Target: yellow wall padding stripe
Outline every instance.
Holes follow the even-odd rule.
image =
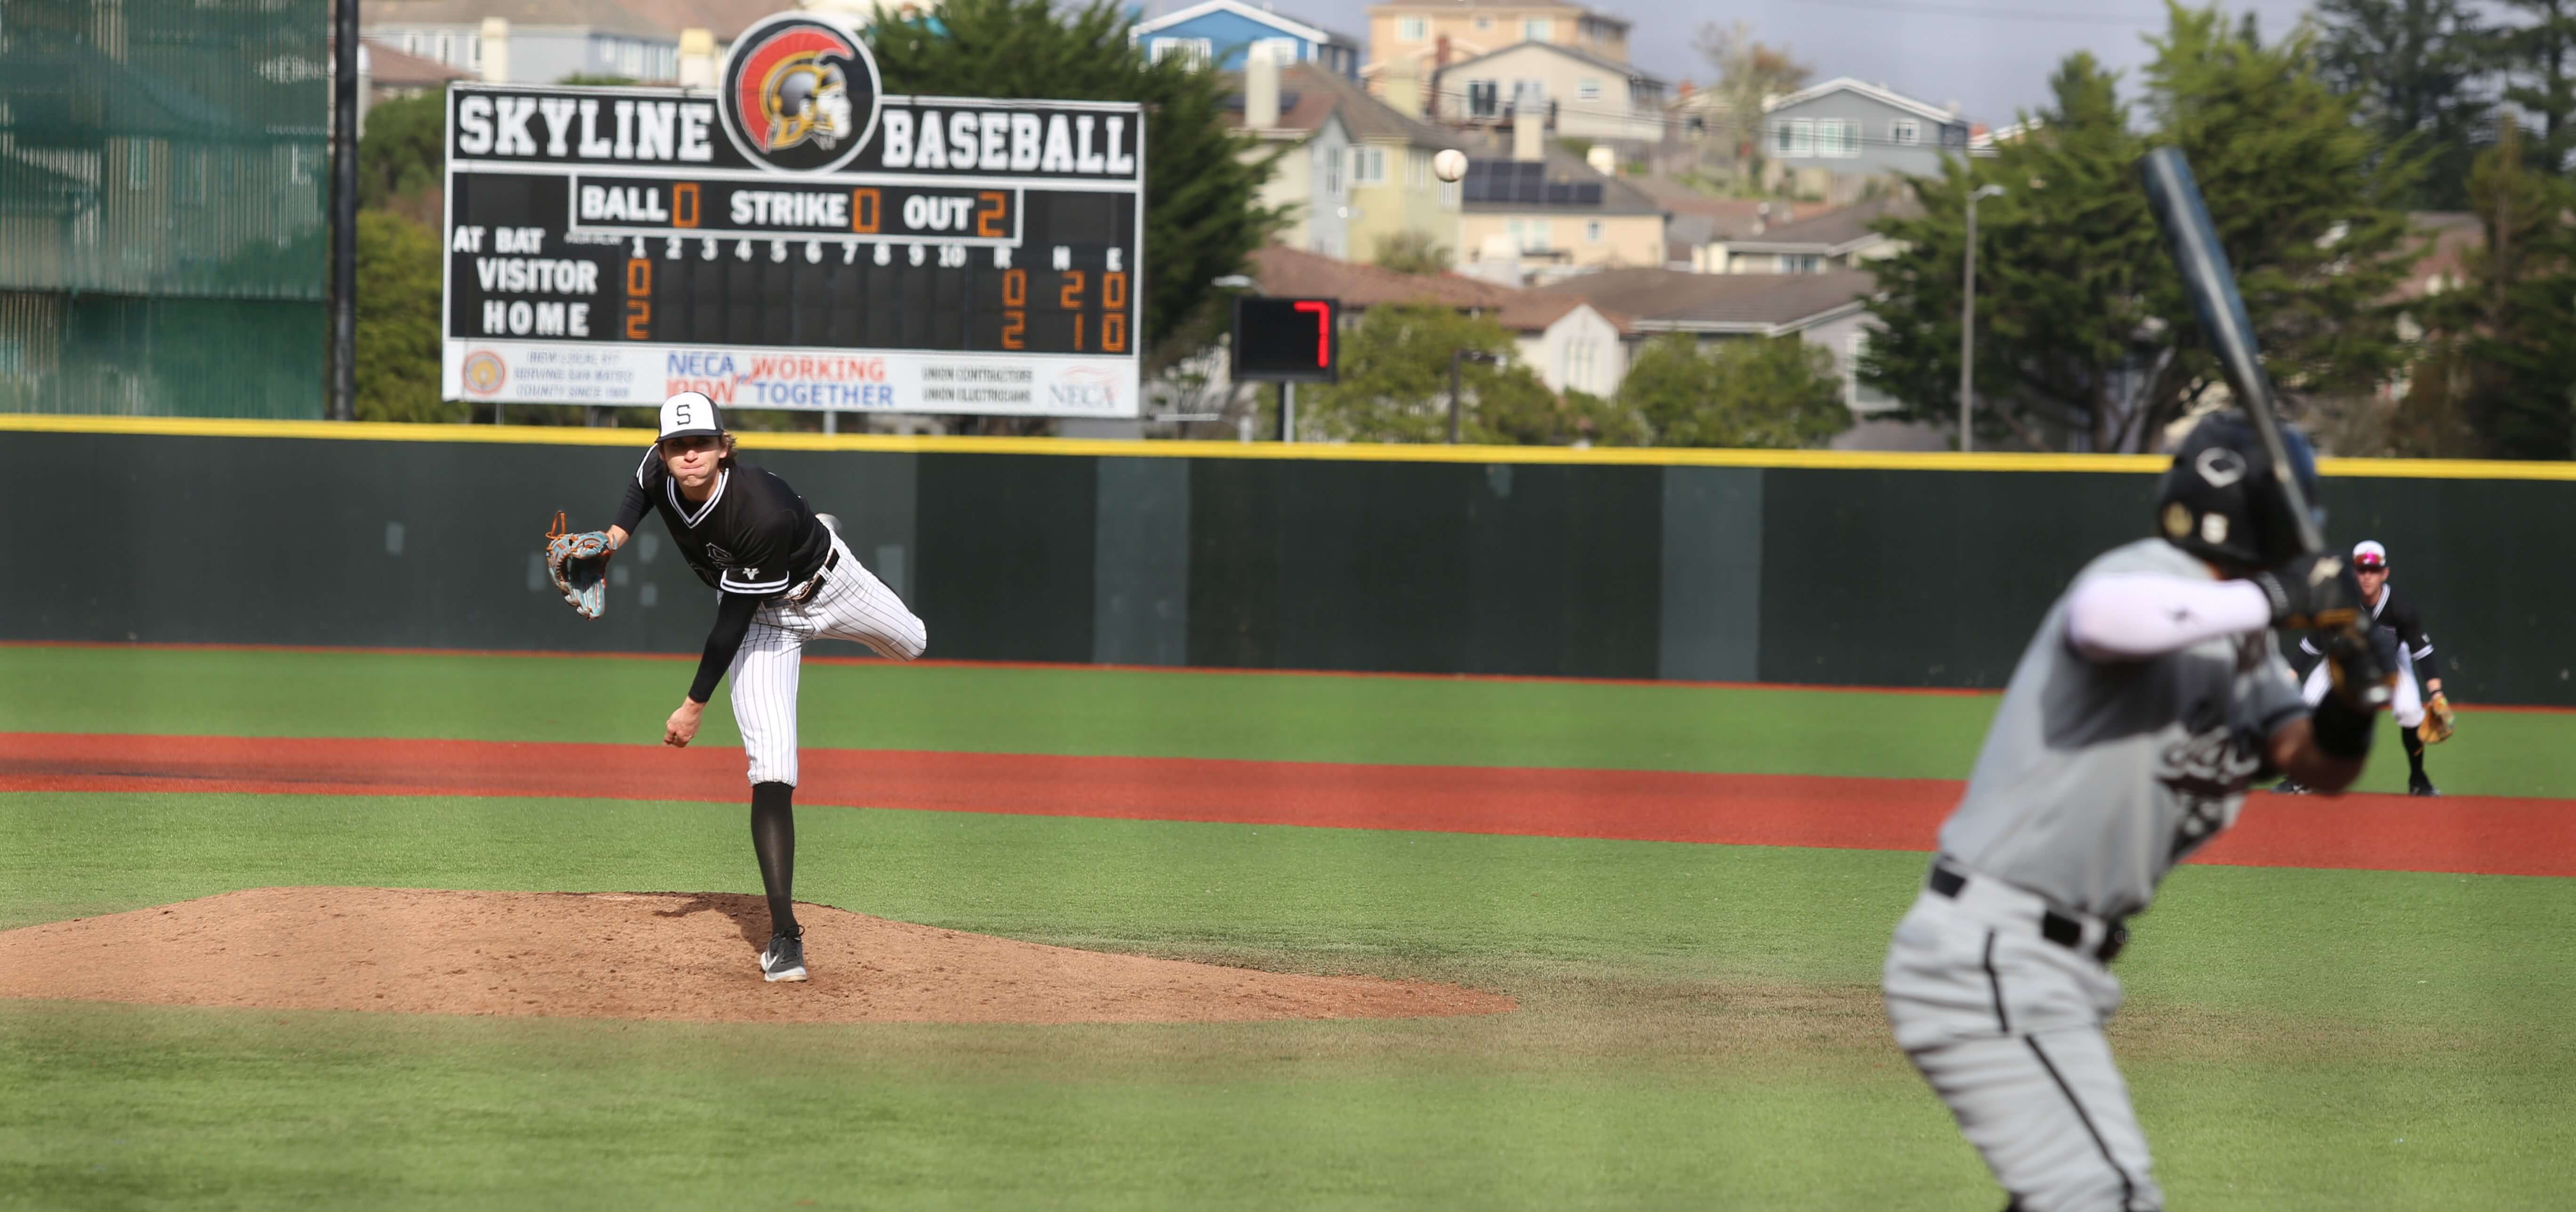
[[[745,449],[1415,462],[1810,468],[1872,470],[2154,473],[2167,466],[2162,455],[2115,455],[1661,448],[1360,444],[1126,440],[746,432],[739,438]],[[550,426],[430,425],[237,419],[0,413],[0,431],[381,441],[506,443],[638,447],[650,441],[646,430]],[[2358,477],[2576,481],[2576,463],[2455,460],[2326,458],[2319,462],[2323,475]]]

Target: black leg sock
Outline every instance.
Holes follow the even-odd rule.
[[[2412,779],[2419,780],[2425,779],[2424,761],[2425,745],[2415,729],[2401,727],[2401,740],[2409,761]]]
[[[795,842],[791,784],[764,781],[753,786],[751,824],[754,846],[770,910],[774,934],[795,935],[799,929],[793,914],[792,881]]]

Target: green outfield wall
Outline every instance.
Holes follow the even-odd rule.
[[[2155,458],[1347,447],[748,435],[745,459],[770,467],[842,522],[850,545],[928,621],[934,658],[1932,687],[1999,687],[2048,603],[2089,555],[2146,531]],[[537,553],[556,509],[583,528],[605,525],[646,445],[634,431],[0,416],[23,471],[5,491],[12,522],[0,531],[0,639],[688,652],[702,645],[713,602],[651,521],[614,565],[606,619],[579,621],[546,583]],[[2576,566],[2544,519],[2576,515],[2576,469],[2554,466],[2330,460],[2324,491],[2332,536],[2388,543],[2398,582],[2421,603],[2450,689],[2465,702],[2576,705],[2563,604],[2576,599]]]

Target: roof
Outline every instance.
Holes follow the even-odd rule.
[[[729,43],[745,29],[773,13],[800,6],[776,0],[620,0],[625,7],[641,18],[667,28],[674,35],[688,28],[707,28],[719,43]]]
[[[1569,277],[1535,289],[1531,293],[1581,299],[1601,311],[1633,317],[1633,327],[1643,330],[1764,331],[1796,326],[1868,296],[1875,289],[1873,276],[1865,271],[1780,275],[1724,275],[1639,267],[1607,269]]]
[[[2457,286],[2466,277],[2466,253],[2485,247],[2487,235],[2483,220],[2473,212],[2416,212],[2409,214],[2399,256],[2417,258],[2392,293],[2396,299],[2415,299]]]
[[[1268,132],[1293,132],[1310,136],[1335,119],[1336,99],[1331,94],[1316,90],[1283,90],[1279,95],[1280,117],[1274,126],[1262,129]],[[1229,96],[1222,122],[1231,129],[1243,129],[1245,124],[1246,96],[1238,91]]]
[[[1523,41],[1447,64],[1440,72],[1447,73],[1506,54],[1534,49],[1551,52],[1610,71],[1617,72],[1630,79],[1650,83],[1660,87],[1667,83],[1663,79],[1626,62],[1585,49],[1554,42]]]
[[[1708,218],[1712,240],[1753,236],[1775,218],[1783,222],[1806,218],[1833,209],[1827,202],[1774,199],[1725,198],[1709,195],[1668,178],[1650,177],[1622,178],[1625,182],[1675,216],[1698,215]]]
[[[1718,296],[1652,317],[1661,323],[1640,326],[1702,331],[1764,330],[1769,331],[1797,328],[1869,298],[1877,290],[1875,276],[1866,270],[1846,270],[1812,274],[1764,275],[1726,275],[1766,281],[1770,289]]]
[[[1234,0],[1202,0],[1204,1],[1134,25],[1132,33],[1139,36],[1166,29],[1215,12],[1225,12],[1269,26],[1311,42],[1328,43],[1357,47],[1361,43],[1347,35]],[[761,0],[774,6],[777,0]]]
[[[1920,206],[1910,193],[1892,193],[1844,207],[1774,225],[1756,234],[1728,239],[1730,251],[1758,251],[1829,252],[1882,238],[1871,225],[1886,215],[1909,216],[1920,213]]]
[[[366,68],[369,81],[376,86],[405,87],[426,87],[451,81],[474,79],[473,74],[424,57],[407,53],[392,45],[376,39],[361,39],[367,58]]]
[[[1302,62],[1284,67],[1281,73],[1283,125],[1288,125],[1288,96],[1295,92],[1301,112],[1309,103],[1327,106],[1311,119],[1320,127],[1323,113],[1338,113],[1353,142],[1403,140],[1410,145],[1435,150],[1451,147],[1455,141],[1447,130],[1404,115],[1368,93],[1357,84],[1311,63]]]
[[[2039,118],[2028,118],[1989,130],[1972,130],[1969,146],[1972,154],[1991,154],[1998,145],[2018,141],[2045,126],[2044,120]]]
[[[1549,184],[1600,184],[1603,198],[1598,204],[1513,201],[1478,201],[1470,197],[1462,198],[1461,208],[1464,213],[1487,214],[1538,214],[1633,215],[1665,213],[1664,206],[1622,178],[1602,175],[1581,158],[1551,143],[1544,149],[1543,178]],[[1475,163],[1510,162],[1506,155],[1477,156],[1471,150],[1471,174]],[[1475,143],[1461,131],[1458,145],[1465,147]],[[1487,131],[1486,145],[1490,147],[1496,142]]]
[[[587,28],[625,34],[676,38],[679,26],[667,26],[657,19],[642,16],[620,0],[372,0],[363,9],[362,28],[370,30],[415,25],[447,25],[477,27],[487,18],[503,18],[516,26]]]
[[[1350,307],[1411,303],[1444,304],[1455,307],[1497,311],[1523,292],[1454,274],[1412,275],[1370,264],[1345,261],[1274,244],[1252,252],[1252,274],[1265,294],[1333,297]]]
[[[1886,87],[1846,76],[1837,78],[1785,95],[1767,99],[1763,106],[1765,113],[1837,92],[1855,92],[1894,107],[1906,110],[1941,122],[1956,122],[1961,120],[1959,116],[1947,110],[1904,95]]]

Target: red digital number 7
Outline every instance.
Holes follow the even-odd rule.
[[[1331,304],[1320,300],[1303,300],[1293,303],[1294,311],[1314,313],[1318,327],[1316,363],[1319,368],[1330,367]]]

